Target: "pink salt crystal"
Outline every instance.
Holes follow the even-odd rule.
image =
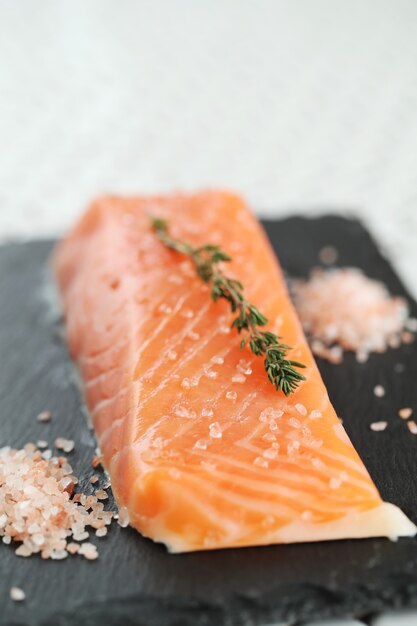
[[[271,447],[263,452],[263,456],[268,459],[275,459],[278,455],[278,450]]]
[[[242,374],[238,373],[233,376],[231,380],[232,380],[232,382],[241,384],[245,383],[246,379],[246,377]]]
[[[413,410],[414,409],[407,407],[400,409],[398,413],[401,418],[403,419],[407,419],[412,416]]]
[[[269,467],[269,465],[268,461],[261,457],[256,457],[253,462],[253,464],[259,467],[265,468],[265,469]]]
[[[94,560],[98,558],[98,554],[96,546],[90,543],[85,543],[81,545],[78,553],[83,556],[88,560]]]
[[[218,423],[217,421],[209,425],[209,436],[213,439],[218,439],[222,438],[222,431],[219,422]]]
[[[40,449],[46,449],[48,445],[47,441],[43,440],[38,440],[36,444],[36,447]]]
[[[51,551],[50,558],[53,560],[62,560],[68,557],[68,553],[67,550],[63,549],[57,549]]]
[[[314,411],[311,411],[309,416],[311,420],[320,419],[322,418],[322,412],[318,410],[313,410]]]
[[[197,449],[206,450],[207,448],[208,443],[207,440],[203,439],[198,439],[195,443],[193,447],[195,449]]]
[[[32,552],[26,545],[22,544],[15,550],[15,554],[18,556],[25,557],[29,557],[32,553]]]
[[[89,482],[92,484],[94,484],[98,482],[99,481],[99,477],[96,475],[94,475],[90,478]]]
[[[407,422],[407,425],[410,432],[411,433],[416,436],[417,432],[417,425],[415,421],[411,420]]]
[[[412,332],[417,332],[417,319],[415,318],[409,318],[406,323],[405,325],[407,329],[408,330]]]
[[[123,507],[121,507],[118,512],[118,524],[123,528],[128,526],[130,522],[128,513],[127,508]]]
[[[97,529],[111,522],[113,513],[104,511],[103,503],[98,503],[95,497],[77,493],[72,500],[70,495],[77,480],[72,473],[72,469],[64,457],[45,458],[45,454],[41,455],[32,444],[27,444],[22,451],[9,448],[0,448],[0,476],[7,476],[5,481],[0,480],[0,501],[9,503],[4,513],[0,514],[0,525],[3,543],[9,543],[13,540],[23,541],[16,551],[16,555],[26,557],[40,552],[41,558],[59,560],[67,558],[73,548],[67,549],[67,538],[71,537],[76,540],[88,539],[87,525]],[[95,509],[90,515],[86,509],[95,505]],[[4,525],[3,514],[7,518]],[[96,558],[92,551],[91,558]]]
[[[20,602],[25,600],[26,596],[25,592],[20,588],[18,587],[12,587],[10,590],[10,599],[16,602]]]
[[[216,371],[208,369],[206,369],[204,373],[207,378],[215,380],[218,376],[218,374]]]
[[[106,527],[102,527],[97,529],[95,534],[96,534],[97,537],[103,537],[107,535],[107,531],[108,532]]]
[[[100,464],[101,466],[103,458],[101,455],[97,455],[93,457],[91,464],[94,469],[96,469]]]
[[[383,386],[381,385],[376,385],[374,388],[374,395],[377,397],[381,398],[385,396],[385,390]]]
[[[400,339],[404,342],[413,341],[413,334],[404,330],[408,322],[408,308],[405,299],[390,296],[386,288],[382,283],[368,278],[360,270],[353,268],[341,268],[329,270],[319,270],[312,273],[309,281],[296,281],[293,287],[295,303],[305,330],[311,335],[313,352],[335,363],[340,361],[343,350],[355,351],[358,362],[365,362],[371,352],[384,352],[389,346],[398,345]]]
[[[378,422],[374,422],[370,424],[370,429],[375,432],[377,432],[384,431],[388,425],[386,421],[380,421]]]
[[[226,394],[226,398],[233,401],[236,400],[237,396],[237,393],[233,391],[228,391]]]
[[[404,344],[411,344],[414,340],[414,336],[411,332],[407,331],[406,331],[401,334],[401,338]]]
[[[331,489],[337,489],[341,486],[342,482],[342,481],[340,477],[332,477],[329,482],[329,485]]]
[[[304,416],[307,415],[307,410],[305,406],[304,405],[300,403],[296,403],[295,406],[296,411],[300,414]]]
[[[49,411],[43,411],[37,415],[37,420],[40,422],[47,422],[51,419],[52,413]]]
[[[74,450],[74,441],[66,439],[64,442],[63,448],[64,452],[68,453]]]
[[[104,500],[108,499],[108,494],[103,490],[97,490],[95,493],[96,498],[99,500]]]
[[[323,247],[319,252],[319,258],[322,263],[326,265],[334,265],[338,258],[338,252],[336,248],[332,246],[328,245]]]

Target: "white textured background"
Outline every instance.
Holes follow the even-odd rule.
[[[416,265],[417,223],[417,0],[133,0],[0,0],[0,235],[42,235],[63,232],[91,197],[106,190],[131,193],[222,185],[241,191],[259,212],[273,214],[347,207],[362,215],[394,256],[398,267],[417,293]]]
[[[417,293],[417,0],[0,0],[0,237],[61,234],[94,195],[104,192],[136,193],[226,185],[243,193],[260,214],[268,215],[348,209],[361,215],[384,245],[406,282]]]

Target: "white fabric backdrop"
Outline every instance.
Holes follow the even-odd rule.
[[[260,213],[281,215],[293,211],[318,212],[325,208],[348,208],[361,215],[390,250],[405,278],[417,289],[415,273],[417,232],[417,3],[413,0],[190,0],[71,0],[3,0],[0,6],[0,235],[40,236],[63,232],[91,197],[106,190],[130,193],[222,185],[241,191]]]

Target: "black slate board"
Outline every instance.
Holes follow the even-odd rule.
[[[15,556],[12,547],[0,545],[0,624],[25,624],[49,626],[135,625],[148,626],[245,626],[270,624],[274,621],[298,621],[334,615],[363,615],[393,607],[417,605],[417,541],[408,539],[394,543],[380,539],[241,549],[170,556],[163,546],[154,544],[134,531],[113,525],[109,537],[96,541],[101,555],[97,562],[88,562],[78,557],[61,562],[44,562],[39,558],[23,559]],[[53,242],[31,242],[0,247],[0,445],[20,446],[30,440],[45,439],[52,443],[57,435],[76,439],[76,451],[69,456],[83,487],[87,487],[95,441],[87,428],[80,397],[59,326],[45,300],[45,266]],[[348,432],[386,500],[396,503],[417,523],[417,441],[396,414],[401,406],[417,406],[417,343],[373,357],[361,366],[348,356],[340,366],[319,362],[330,396]],[[407,296],[397,277],[359,222],[331,216],[316,219],[294,218],[265,224],[285,270],[293,277],[306,275],[311,267],[318,264],[318,250],[330,243],[339,249],[339,264],[362,267],[368,275],[384,281],[393,293]],[[28,596],[25,602],[17,605],[8,598],[11,585],[21,586]],[[370,433],[370,422],[387,419],[390,427],[383,433]],[[39,425],[34,416],[45,408],[53,411],[53,421]],[[371,391],[378,382],[387,388],[386,398],[376,399]],[[414,317],[417,313],[416,305],[408,297]],[[405,372],[398,372],[397,364],[403,364]]]

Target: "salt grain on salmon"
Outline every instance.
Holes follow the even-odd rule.
[[[416,435],[417,433],[417,425],[415,421],[411,420],[407,422],[407,425],[410,432],[414,435]]]
[[[413,410],[413,409],[408,407],[404,407],[398,411],[399,417],[406,420],[407,419],[412,416]]]
[[[209,434],[212,439],[218,439],[222,438],[222,431],[219,422],[215,422],[209,425]]]
[[[207,448],[207,441],[204,439],[199,439],[195,442],[194,447],[196,449],[206,450]]]
[[[377,432],[384,431],[388,425],[386,421],[380,421],[378,422],[374,422],[370,424],[370,429],[375,432]]]
[[[342,481],[341,478],[337,477],[332,477],[329,482],[329,485],[331,489],[337,489],[342,485]]]
[[[296,411],[300,414],[304,416],[307,415],[307,410],[305,406],[304,405],[300,403],[296,403],[295,406]]]
[[[258,456],[258,457],[255,458],[253,462],[254,465],[265,469],[269,467],[269,465],[268,461],[263,458]]]
[[[311,411],[309,415],[309,418],[313,420],[320,419],[323,417],[322,412],[318,410],[314,409],[316,410]]]

